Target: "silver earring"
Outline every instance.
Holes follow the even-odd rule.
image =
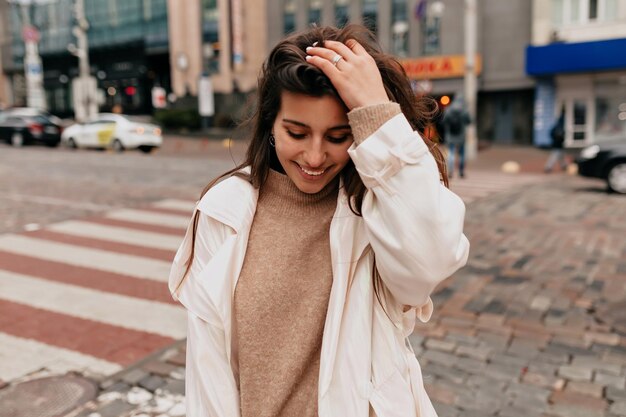
[[[273,134],[270,134],[269,138],[269,142],[272,147],[275,147],[275,138]]]

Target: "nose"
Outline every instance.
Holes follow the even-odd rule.
[[[325,163],[327,156],[326,150],[321,140],[314,140],[311,144],[306,150],[304,156],[304,162],[311,168],[317,168],[321,166]]]

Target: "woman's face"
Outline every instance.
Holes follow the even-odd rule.
[[[313,97],[284,91],[281,96],[281,107],[274,122],[273,131],[277,156],[286,174],[302,192],[311,194],[321,191],[345,166],[349,160],[348,149],[353,141],[345,107],[339,100],[331,96]]]

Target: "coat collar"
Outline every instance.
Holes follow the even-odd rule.
[[[232,228],[237,234],[245,228],[249,229],[253,219],[257,204],[259,191],[243,178],[236,176],[231,176],[212,187],[203,197],[198,204],[198,209],[211,217]],[[244,168],[243,172],[249,173],[249,168]]]

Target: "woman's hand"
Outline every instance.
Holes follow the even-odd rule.
[[[350,39],[345,44],[337,41],[324,41],[324,46],[312,46],[307,48],[307,61],[321,70],[331,81],[349,110],[360,107],[389,102],[383,83],[381,75],[374,59],[356,40]]]

